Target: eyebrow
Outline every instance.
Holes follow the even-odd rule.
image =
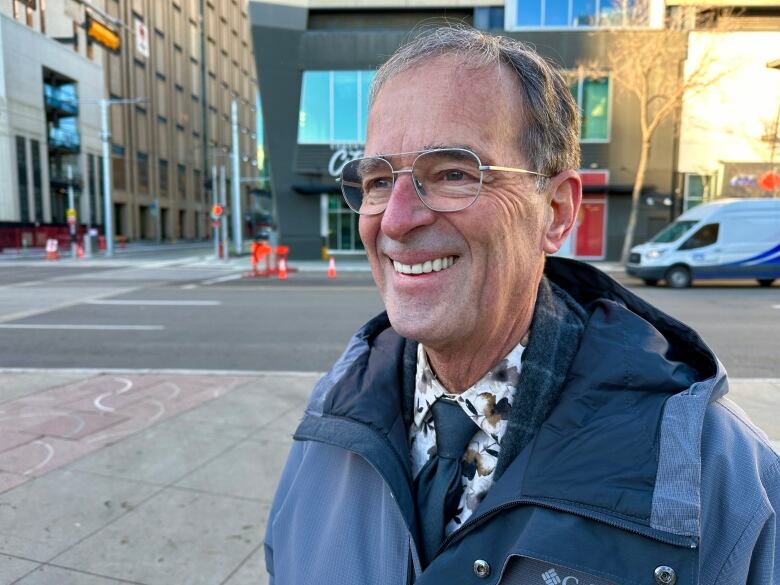
[[[377,153],[373,155],[367,155],[366,158],[383,158],[385,159],[403,154],[419,153],[430,150],[451,149],[465,149],[473,152],[479,156],[479,154],[473,146],[465,144],[449,144],[437,143],[435,144],[428,144],[419,150],[400,153]]]

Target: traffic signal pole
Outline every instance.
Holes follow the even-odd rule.
[[[226,176],[226,170],[224,166],[220,166],[220,203],[223,210],[221,218],[221,224],[223,248],[223,259],[227,261],[229,257],[228,242],[227,207]]]
[[[219,219],[211,216],[214,247],[214,255],[216,260],[220,259],[219,246]],[[217,167],[214,165],[211,170],[212,204],[212,209],[216,208],[218,201]]]

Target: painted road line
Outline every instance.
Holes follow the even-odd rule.
[[[183,290],[190,290],[198,288],[198,285],[196,284],[185,284],[187,285],[182,285],[180,288]]]
[[[239,279],[243,277],[243,272],[238,274],[232,274],[201,281],[200,285],[211,285],[220,283]]]
[[[74,330],[113,331],[157,331],[164,330],[166,327],[159,325],[90,325],[68,324],[17,324],[1,323],[0,329],[17,329],[40,330]]]
[[[776,305],[773,305],[772,308],[775,309],[780,309],[780,304]]]
[[[216,300],[148,300],[126,299],[92,299],[83,302],[84,304],[99,305],[142,305],[165,306],[217,306],[222,304],[222,301]]]

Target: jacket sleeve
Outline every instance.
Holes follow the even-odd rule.
[[[277,568],[274,563],[274,555],[275,537],[285,538],[285,533],[278,534],[274,526],[275,519],[279,511],[285,504],[291,492],[293,482],[300,468],[305,450],[305,443],[294,441],[277,488],[269,515],[264,542],[266,569],[269,576],[269,585],[274,585]]]
[[[780,519],[777,514],[780,509],[780,461],[775,460],[775,464],[764,473],[762,479],[766,490],[762,505],[757,506],[753,517],[732,550],[723,566],[717,581],[717,585],[762,585],[780,583]]]

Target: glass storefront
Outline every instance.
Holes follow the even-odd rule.
[[[358,215],[351,211],[341,195],[328,195],[327,244],[329,251],[345,252],[356,251],[363,251],[364,248],[359,236],[358,225]]]

